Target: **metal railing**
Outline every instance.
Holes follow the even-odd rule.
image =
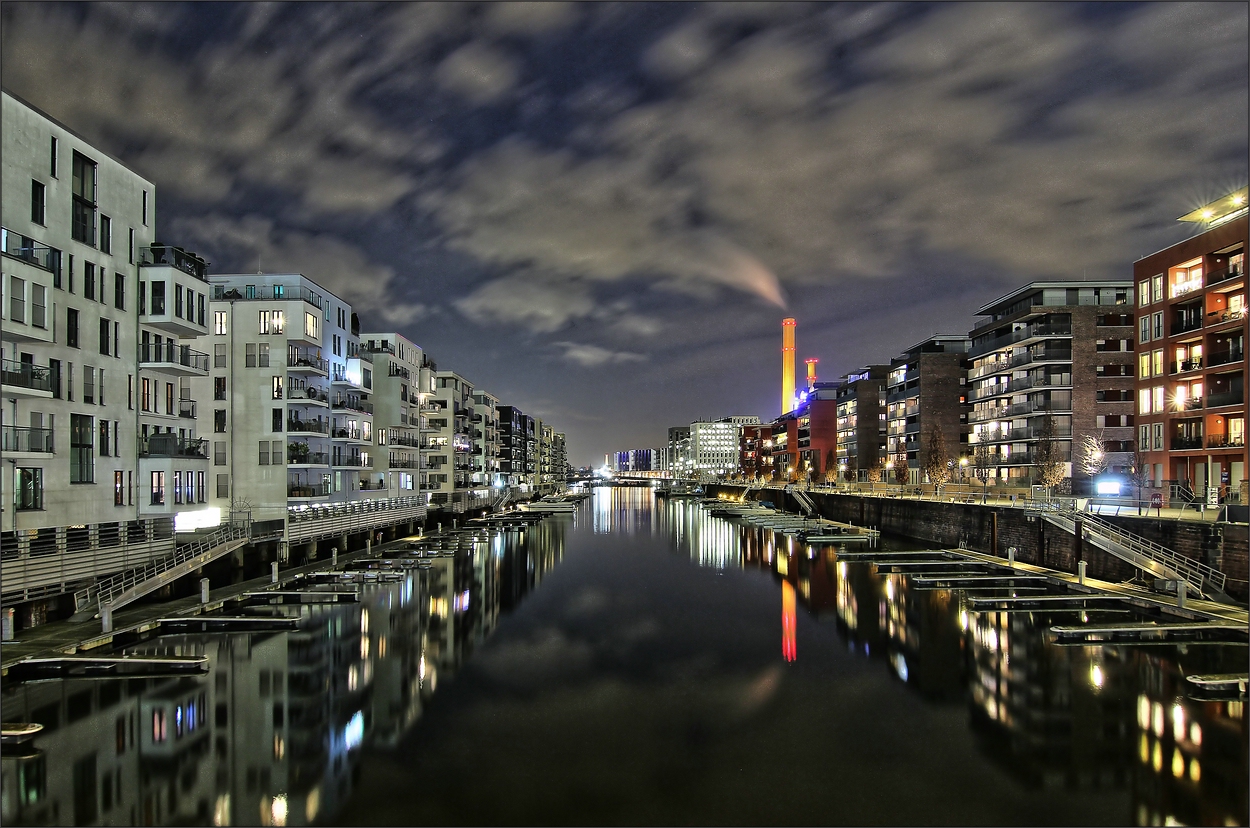
[[[171,266],[202,281],[207,281],[207,268],[209,263],[194,253],[175,246],[155,244],[139,248],[139,266],[159,266],[164,265]]]
[[[1232,391],[1217,393],[1209,393],[1206,402],[1207,407],[1215,407],[1231,405],[1240,405],[1244,400],[1244,393],[1242,389],[1237,389]]]
[[[209,368],[209,355],[192,349],[188,346],[175,343],[167,342],[162,344],[146,343],[141,343],[139,347],[139,360],[140,364],[151,363],[172,363],[200,371],[207,372]]]
[[[39,244],[32,239],[13,232],[5,228],[0,228],[0,246],[6,255],[22,260],[58,275],[61,271],[61,262],[62,254],[60,250]]]
[[[1184,318],[1172,323],[1170,330],[1170,335],[1176,335],[1200,329],[1202,326],[1202,321],[1201,317],[1195,317],[1191,318]]]
[[[197,417],[197,406],[195,400],[185,399],[179,400],[178,417],[194,419]]]
[[[287,366],[288,370],[298,370],[302,368],[308,368],[323,373],[328,373],[327,360],[303,350],[293,350],[288,353],[288,362]]]
[[[308,433],[324,435],[328,435],[330,430],[330,424],[328,419],[322,418],[310,419],[292,418],[288,418],[286,427],[288,433]]]
[[[992,351],[1036,337],[1061,336],[1070,337],[1072,333],[1071,324],[1034,324],[999,336],[992,339],[974,343],[969,353],[969,358],[976,358]]]
[[[31,390],[51,392],[51,373],[49,368],[34,365],[31,363],[5,359],[0,364],[0,384],[18,387],[27,388]]]
[[[1206,444],[1207,448],[1244,448],[1246,444],[1244,436],[1230,439],[1227,435],[1209,435]]]
[[[17,452],[54,453],[53,429],[3,426],[3,452]]]
[[[208,438],[189,438],[173,434],[153,434],[140,441],[139,457],[185,458],[208,459]]]
[[[1211,367],[1243,361],[1245,355],[1243,349],[1239,348],[1218,352],[1213,352],[1207,355],[1208,363]]]
[[[288,447],[288,457],[287,461],[288,465],[318,465],[322,466],[329,465],[329,455],[325,452],[299,451],[292,450]]]

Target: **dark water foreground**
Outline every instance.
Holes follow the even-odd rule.
[[[1057,647],[1043,640],[1048,626],[1075,622],[1079,613],[974,613],[959,592],[927,590],[865,564],[839,561],[833,548],[813,552],[777,534],[712,518],[692,501],[655,501],[647,489],[599,489],[574,517],[552,518],[522,534],[503,535],[389,583],[364,586],[360,605],[265,608],[303,618],[298,632],[161,637],[132,652],[209,655],[213,670],[201,679],[50,682],[3,688],[4,721],[40,721],[46,728],[24,755],[3,756],[3,823],[8,824],[871,824],[1247,824],[1247,725],[1243,703],[1188,699],[1184,674],[1245,671],[1247,648],[1209,645],[1101,648]],[[1134,620],[1127,613],[1090,614],[1091,620]]]

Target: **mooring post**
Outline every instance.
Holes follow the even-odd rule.
[[[200,581],[200,597],[201,603],[207,603],[209,600],[210,589],[209,584],[209,579],[203,577]]]
[[[997,556],[998,540],[997,511],[991,513],[991,555]]]
[[[1014,566],[1015,563],[1016,547],[1010,546],[1007,551],[1008,555],[1007,556],[1009,565]]]
[[[108,633],[112,632],[113,625],[112,612],[112,608],[101,607],[100,612],[103,633]]]
[[[1087,562],[1083,560],[1078,562],[1078,583],[1081,585],[1085,585],[1086,581],[1086,574]]]
[[[1178,607],[1180,609],[1184,609],[1185,605],[1188,583],[1184,580],[1180,580],[1177,585]]]
[[[276,584],[278,583],[278,563],[275,561],[271,563],[271,583]]]
[[[332,548],[332,568],[337,568],[338,564],[338,546]]]

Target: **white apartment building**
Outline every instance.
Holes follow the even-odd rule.
[[[473,393],[474,413],[471,418],[473,443],[473,469],[472,480],[476,489],[487,488],[502,488],[504,484],[500,468],[500,430],[498,406],[499,402],[498,398],[484,390]]]
[[[473,441],[474,387],[466,378],[452,371],[437,371],[431,405],[433,409],[428,416],[430,453],[428,457],[429,470],[427,475],[429,503],[461,510],[467,506],[472,497],[489,494],[486,487],[475,487],[473,476]]]
[[[154,242],[155,190],[153,184],[56,121],[6,92],[2,96],[2,275],[0,279],[0,419],[5,463],[0,474],[0,527],[5,634],[73,611],[72,592],[99,578],[173,552],[175,517],[205,509],[207,458],[186,382],[207,372],[206,356],[193,346],[205,330],[205,263],[194,254]]]
[[[741,427],[746,424],[759,424],[759,417],[727,417],[713,422],[697,421],[690,425],[689,454],[690,470],[699,475],[715,475],[731,473],[738,466],[739,458]]]
[[[374,427],[377,449],[371,484],[385,488],[390,497],[416,496],[424,489],[420,450],[423,433],[429,429],[423,423],[421,408],[423,396],[427,400],[433,391],[434,365],[419,346],[397,333],[362,333],[361,338],[362,350],[372,355],[374,368]]]

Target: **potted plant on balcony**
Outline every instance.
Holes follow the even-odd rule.
[[[289,462],[294,464],[307,463],[310,453],[310,448],[308,444],[303,442],[299,442],[289,445]]]

